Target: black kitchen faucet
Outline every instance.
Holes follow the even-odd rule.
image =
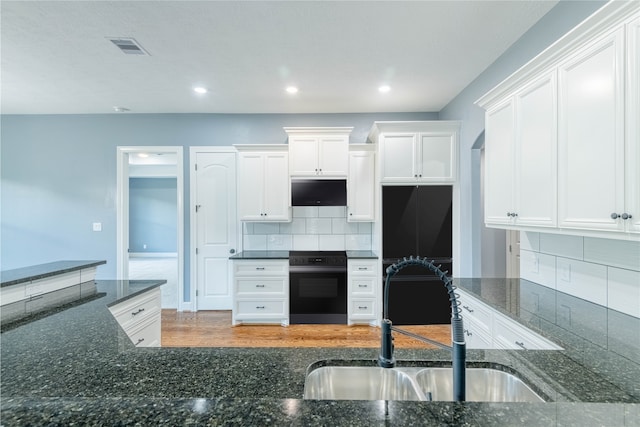
[[[383,316],[382,325],[381,348],[378,364],[384,368],[391,368],[395,366],[395,359],[393,355],[394,347],[393,343],[392,330],[452,350],[453,394],[453,401],[464,401],[466,380],[465,368],[466,358],[466,344],[464,338],[463,322],[460,313],[459,302],[455,293],[451,278],[431,261],[417,257],[413,259],[412,255],[409,259],[405,258],[397,263],[393,264],[386,269],[386,275],[383,300]],[[389,289],[392,277],[404,268],[411,265],[416,265],[424,267],[435,273],[441,280],[447,289],[451,304],[452,348],[428,339],[392,326],[392,322],[388,318],[388,311]]]

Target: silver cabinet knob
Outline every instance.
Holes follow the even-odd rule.
[[[621,216],[622,219],[624,220],[631,219],[632,217],[632,215],[625,213],[624,212]]]
[[[611,214],[610,217],[615,220],[616,219],[620,217],[620,215],[614,212],[614,213]]]

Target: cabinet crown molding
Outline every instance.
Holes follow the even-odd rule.
[[[629,19],[632,15],[640,12],[640,1],[619,1],[611,0],[563,36],[517,70],[488,92],[477,100],[475,104],[485,109],[491,108],[495,104],[518,89],[523,83],[545,72],[550,71],[571,55],[572,51],[586,44],[591,40],[604,33],[609,32],[611,28]]]
[[[288,145],[283,143],[284,144],[234,144],[233,146],[236,150],[241,151],[288,151]]]
[[[283,127],[284,131],[290,136],[307,135],[328,135],[332,134],[349,135],[352,131],[354,127]]]
[[[377,143],[380,133],[393,132],[447,132],[458,131],[461,125],[461,121],[441,120],[431,120],[429,121],[375,121],[367,137],[367,141],[371,143]]]

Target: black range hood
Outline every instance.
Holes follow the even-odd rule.
[[[291,179],[291,198],[292,206],[346,206],[347,202],[347,188],[346,179]]]

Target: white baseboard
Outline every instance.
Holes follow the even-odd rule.
[[[136,252],[132,252],[128,254],[130,258],[169,258],[167,257],[173,258],[177,258],[177,253],[173,252],[173,253],[148,252],[136,253],[138,252]]]

